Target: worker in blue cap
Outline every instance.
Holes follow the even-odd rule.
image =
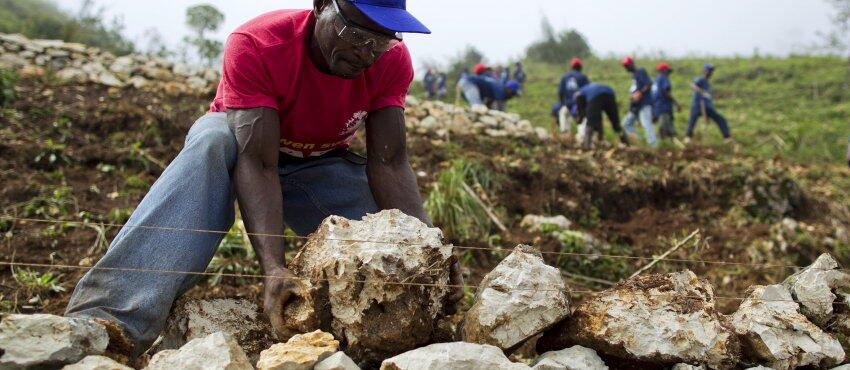
[[[401,34],[431,32],[406,9],[406,0],[312,0],[312,9],[271,11],[248,21],[229,35],[224,52],[221,83],[208,112],[194,123],[180,152],[137,207],[127,223],[178,230],[205,230],[168,232],[130,226],[122,228],[103,256],[78,284],[68,304],[67,316],[105,320],[124,332],[130,343],[115,343],[131,360],[146,351],[162,331],[174,301],[199,282],[197,274],[204,272],[223,237],[234,223],[234,195],[262,270],[262,305],[276,333],[283,335],[292,329],[284,319],[284,310],[293,299],[307,295],[305,283],[288,268],[283,234],[286,226],[303,236],[315,232],[325,218],[334,215],[356,220],[383,210],[396,209],[430,226],[431,222],[425,213],[415,175],[409,163],[405,143],[405,99],[414,74],[410,54]],[[347,149],[360,129],[365,130],[368,158],[359,156]],[[452,263],[452,303],[463,297],[462,282],[457,263]]]
[[[695,79],[690,88],[694,91],[690,117],[688,122],[687,131],[687,135],[688,139],[692,138],[695,126],[700,117],[704,118],[707,124],[709,119],[714,120],[722,134],[724,139],[729,140],[731,137],[730,129],[727,122],[723,116],[715,110],[711,93],[711,87],[710,80],[715,70],[715,66],[711,64],[705,64],[703,67],[703,74]]]
[[[503,111],[506,107],[507,101],[519,95],[521,86],[517,81],[509,80],[504,83],[498,79],[488,74],[468,76],[460,80],[458,86],[464,98],[470,106],[483,105],[490,109],[499,110]]]

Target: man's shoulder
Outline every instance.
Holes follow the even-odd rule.
[[[305,33],[309,31],[308,25],[313,19],[312,10],[275,10],[256,17],[239,26],[233,33],[246,36],[253,40],[255,45],[261,49],[272,47],[289,43],[296,40],[302,40]]]

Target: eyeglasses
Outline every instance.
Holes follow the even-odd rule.
[[[392,36],[371,31],[355,24],[349,21],[342,12],[338,4],[338,0],[333,0],[334,5],[337,17],[342,23],[342,28],[337,27],[337,34],[339,38],[359,48],[365,48],[371,51],[373,56],[381,54],[389,50],[396,45],[403,39],[401,33],[396,33]]]

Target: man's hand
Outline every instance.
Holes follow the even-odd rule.
[[[450,276],[449,283],[452,287],[450,288],[451,293],[448,298],[447,306],[445,309],[446,314],[449,315],[456,313],[457,309],[457,304],[465,297],[464,285],[464,281],[460,265],[457,257],[453,255],[454,262],[450,269]]]
[[[279,338],[283,338],[287,336],[288,331],[285,325],[283,313],[286,306],[292,298],[304,296],[304,288],[302,282],[288,269],[282,267],[265,273],[267,276],[264,280],[264,290],[263,295],[264,311],[270,320],[273,329]]]

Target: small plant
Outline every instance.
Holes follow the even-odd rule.
[[[50,196],[38,196],[25,203],[21,212],[23,217],[38,217],[55,218],[69,213],[76,210],[77,202],[72,193],[72,188],[65,186],[60,186],[52,189]]]
[[[245,231],[240,221],[236,222],[223,239],[216,253],[206,271],[217,274],[209,278],[209,286],[217,286],[221,281],[224,274],[234,274],[251,275],[260,274],[261,270],[254,251],[250,245],[243,236]],[[238,278],[237,280],[239,285],[247,285],[255,281],[247,278]]]
[[[425,202],[425,208],[432,220],[439,225],[448,238],[462,241],[467,240],[486,241],[491,233],[491,221],[485,210],[468,191],[474,186],[479,187],[488,193],[494,188],[493,174],[482,166],[462,160],[455,160],[449,168],[440,174],[437,181]]]
[[[52,272],[40,273],[30,270],[19,270],[14,273],[14,278],[26,291],[28,296],[36,296],[47,293],[61,293],[67,290],[63,287],[60,281],[62,275],[54,275]]]
[[[12,71],[0,69],[0,107],[4,107],[10,104],[17,99],[17,94],[14,88],[15,84],[17,80],[17,75]]]

